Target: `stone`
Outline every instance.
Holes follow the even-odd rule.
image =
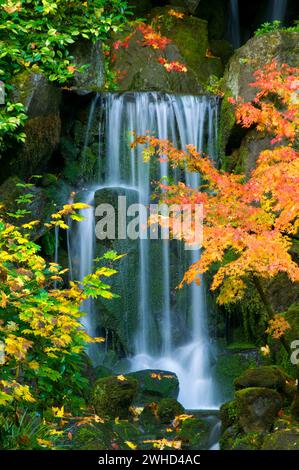
[[[113,419],[117,417],[122,418],[128,418],[129,412],[129,408],[132,403],[138,387],[138,382],[134,377],[111,376],[98,379],[95,383],[92,393],[92,398],[91,400],[96,412],[100,417]]]
[[[176,399],[172,398],[164,398],[159,401],[157,409],[157,414],[161,422],[165,424],[169,423],[170,424],[173,419],[177,416],[181,415],[185,411],[183,407]]]
[[[31,174],[42,173],[45,169],[53,153],[57,148],[59,143],[61,131],[60,105],[61,101],[61,90],[50,82],[43,75],[25,71],[16,75],[12,82],[12,98],[14,102],[23,104],[28,117],[24,130],[26,134],[26,142],[18,147],[12,157],[9,154],[5,160],[4,173],[11,174],[12,171],[16,174],[22,177],[27,177]]]
[[[82,95],[92,92],[98,92],[102,91],[105,81],[104,55],[102,49],[101,41],[94,42],[82,39],[73,45],[70,49],[70,53],[74,58],[74,62],[77,68],[87,65],[89,66],[81,72],[75,72],[73,82],[72,80],[71,88],[79,94]]]
[[[210,428],[204,420],[199,418],[191,417],[181,422],[180,426],[180,430],[178,431],[177,438],[182,440],[182,448],[187,450],[207,450],[208,448],[210,432]]]
[[[262,366],[255,368],[250,368],[243,372],[239,377],[235,379],[234,383],[236,390],[252,387],[262,387],[276,390],[279,392],[283,392],[285,388],[286,382],[286,374],[277,366]]]
[[[158,401],[164,398],[170,398],[177,399],[179,392],[179,382],[177,376],[172,372],[157,370],[140,370],[142,371],[133,372],[125,376],[128,377],[132,377],[138,381],[138,393],[135,398],[134,402],[139,405]]]
[[[234,53],[226,67],[223,79],[223,87],[225,94],[224,105],[222,106],[220,120],[220,129],[221,147],[222,159],[225,155],[225,149],[232,133],[236,131],[236,123],[234,115],[233,106],[225,103],[227,97],[232,95],[235,99],[240,96],[246,101],[251,101],[256,93],[256,89],[248,86],[248,84],[254,81],[254,72],[273,60],[273,57],[279,63],[287,63],[292,66],[297,66],[299,53],[299,33],[291,32],[278,31],[275,32],[253,37],[243,46]]]
[[[262,450],[299,450],[299,428],[279,430],[274,432],[267,435],[262,446]]]
[[[211,57],[207,52],[209,48],[207,25],[207,21],[191,16],[185,16],[183,20],[172,17],[168,13],[170,6],[153,8],[149,17],[154,18],[158,16],[161,34],[169,38],[172,42],[168,44],[162,54],[168,62],[177,61],[185,65],[188,69],[187,73],[168,72],[158,60],[161,55],[161,50],[156,50],[150,47],[140,47],[143,37],[139,31],[129,42],[128,47],[118,49],[113,67],[114,71],[118,71],[119,77],[117,87],[119,91],[162,91],[172,93],[199,94],[203,93],[211,75],[221,76],[223,70],[221,60],[216,57]],[[116,35],[115,40],[124,40],[132,31],[127,28],[121,33]]]
[[[235,392],[238,421],[244,432],[267,432],[271,429],[278,412],[281,408],[282,404],[282,400],[280,395],[276,390],[260,387],[251,387]]]
[[[237,419],[236,401],[232,399],[232,401],[224,403],[220,408],[220,414],[221,426],[222,432],[231,426],[232,426],[236,423]]]

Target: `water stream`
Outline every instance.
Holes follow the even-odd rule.
[[[128,343],[132,345],[130,353],[131,370],[150,369],[168,370],[177,373],[180,383],[179,401],[188,409],[209,409],[217,407],[217,389],[214,382],[211,366],[212,349],[207,326],[207,310],[204,281],[201,286],[193,285],[188,288],[185,301],[174,301],[173,291],[186,267],[200,257],[199,251],[186,251],[180,242],[166,240],[154,241],[142,237],[138,242],[138,262],[137,267],[138,297],[133,328],[128,328]],[[99,123],[100,173],[97,181],[93,181],[87,189],[84,200],[93,206],[95,194],[104,188],[115,193],[121,188],[128,194],[133,194],[136,202],[149,205],[152,188],[151,182],[160,178],[175,179],[179,176],[190,186],[197,187],[200,183],[199,174],[185,172],[179,175],[169,167],[167,162],[145,163],[142,157],[142,147],[131,149],[132,131],[140,135],[148,131],[161,139],[169,139],[180,148],[192,144],[216,158],[217,140],[218,98],[203,96],[176,96],[152,92],[147,93],[103,94],[91,106],[91,115],[100,106],[104,111]],[[92,268],[96,245],[94,207],[84,211],[85,221],[79,224],[72,237],[72,247],[76,247],[79,280],[83,278]],[[87,314],[83,321],[86,329],[91,335],[95,334],[95,318],[100,315],[92,301],[82,307]],[[125,297],[121,305],[125,321],[131,321]],[[90,115],[85,145],[88,146],[88,134],[94,118]],[[131,281],[128,277],[124,282],[129,291]],[[160,262],[160,269],[157,273],[155,256]],[[96,354],[94,350],[91,355],[96,363]],[[158,279],[160,288],[155,287]]]

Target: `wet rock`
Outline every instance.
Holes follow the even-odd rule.
[[[222,431],[226,430],[226,429],[235,424],[237,420],[237,415],[236,402],[237,401],[233,400],[232,401],[225,403],[220,407],[220,411],[221,427]]]
[[[92,393],[92,403],[98,415],[103,418],[114,418],[118,417],[123,418],[127,418],[129,414],[129,408],[132,403],[138,387],[138,381],[132,377],[125,377],[127,378],[111,376],[98,379],[95,383]]]
[[[270,430],[276,417],[278,412],[281,408],[282,404],[282,400],[280,395],[277,391],[266,388],[258,387],[250,387],[236,392],[236,402],[238,421],[244,432],[266,432]]]

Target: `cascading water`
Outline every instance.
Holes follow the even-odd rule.
[[[270,0],[269,5],[269,19],[271,22],[275,20],[278,20],[282,22],[285,20],[287,9],[287,5],[288,1],[286,0]]]
[[[137,324],[129,340],[132,345],[131,354],[131,370],[148,369],[169,370],[177,374],[180,382],[180,391],[179,400],[188,409],[216,408],[215,386],[212,376],[210,363],[211,351],[207,325],[204,281],[201,286],[193,285],[185,289],[184,301],[174,301],[172,293],[187,266],[198,259],[201,254],[197,251],[185,251],[181,243],[176,241],[162,240],[149,240],[142,236],[138,243],[138,296],[136,307]],[[100,123],[100,141],[103,136],[104,145],[100,145],[100,160],[101,174],[95,184],[88,189],[85,201],[92,204],[97,190],[123,191],[134,196],[136,202],[149,205],[151,193],[151,181],[161,178],[177,178],[177,171],[171,170],[166,162],[149,164],[142,160],[142,146],[132,149],[130,146],[133,130],[140,136],[148,131],[161,139],[169,139],[180,148],[184,148],[188,144],[193,144],[200,151],[207,151],[214,159],[216,155],[218,99],[213,97],[177,96],[151,92],[145,93],[106,94],[99,97],[100,106],[104,108],[103,119]],[[92,270],[92,261],[95,255],[95,234],[94,209],[84,210],[86,220],[78,225],[72,246],[76,246],[78,257],[78,273],[80,280]],[[87,314],[84,321],[84,325],[90,334],[94,334],[95,309],[93,304],[83,306]],[[196,188],[200,182],[198,174],[185,172],[182,176],[188,185]],[[124,298],[123,300],[124,321],[129,321]],[[130,291],[130,277],[123,282]],[[157,261],[161,263],[157,272]]]
[[[241,44],[240,26],[239,11],[239,5],[238,0],[230,0],[229,20],[228,27],[228,36],[232,44],[235,49],[239,48]]]

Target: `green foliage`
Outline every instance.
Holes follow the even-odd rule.
[[[6,414],[0,415],[0,438],[1,448],[5,450],[41,450],[47,447],[51,447],[55,449],[61,448],[61,444],[58,442],[60,433],[56,431],[54,427],[43,421],[38,413],[30,415],[25,410],[21,415],[12,417],[11,415]]]
[[[99,40],[106,41],[112,32],[120,30],[127,20],[129,13],[127,1],[121,0],[89,0],[85,2],[78,0],[69,1],[27,0],[5,0],[0,7],[0,79],[4,82],[7,95],[12,90],[11,80],[14,75],[26,69],[46,76],[50,81],[63,84],[73,77],[74,73],[83,71],[89,64],[77,69],[70,53],[69,47],[80,39],[88,39],[94,42]],[[3,137],[5,133],[21,142],[25,139],[22,130],[25,118],[24,109],[20,103],[12,104],[8,102],[5,107],[0,110],[0,149],[3,144]]]
[[[299,21],[295,21],[294,26],[290,27],[283,27],[281,21],[277,20],[272,21],[274,22],[266,22],[261,25],[255,32],[255,36],[260,36],[265,34],[279,31],[290,32],[299,32]]]

